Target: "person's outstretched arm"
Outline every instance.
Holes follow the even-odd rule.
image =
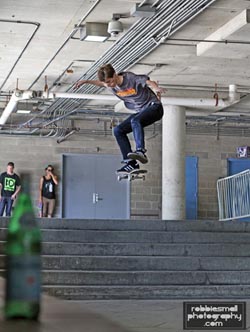
[[[75,89],[78,88],[84,84],[89,84],[102,87],[105,87],[105,83],[98,80],[79,80],[75,85],[74,87]]]
[[[146,83],[156,94],[159,100],[161,99],[161,93],[162,93],[166,91],[166,89],[162,89],[161,86],[160,88],[157,82],[149,80],[147,80]]]

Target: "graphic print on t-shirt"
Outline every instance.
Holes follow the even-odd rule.
[[[14,192],[15,190],[15,186],[16,180],[12,178],[5,177],[4,182],[4,189],[5,191],[9,191]]]
[[[120,97],[126,97],[134,95],[136,95],[136,90],[133,88],[129,88],[129,89],[118,91],[116,91],[116,95]]]

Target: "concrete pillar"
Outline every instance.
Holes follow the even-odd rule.
[[[162,219],[169,220],[176,220],[185,219],[185,138],[186,134],[185,123],[185,107],[169,105],[164,105],[164,114],[162,126]]]

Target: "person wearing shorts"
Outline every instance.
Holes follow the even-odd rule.
[[[39,192],[39,203],[42,204],[42,212],[41,216],[44,217],[52,218],[54,212],[56,200],[56,185],[58,185],[58,179],[56,175],[54,173],[54,169],[52,165],[48,165],[45,169],[45,175],[41,177],[40,181]]]

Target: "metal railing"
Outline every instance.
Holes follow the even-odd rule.
[[[250,171],[249,169],[231,176],[220,179],[217,182],[217,190],[219,209],[219,220],[227,220],[245,218],[250,216]]]

